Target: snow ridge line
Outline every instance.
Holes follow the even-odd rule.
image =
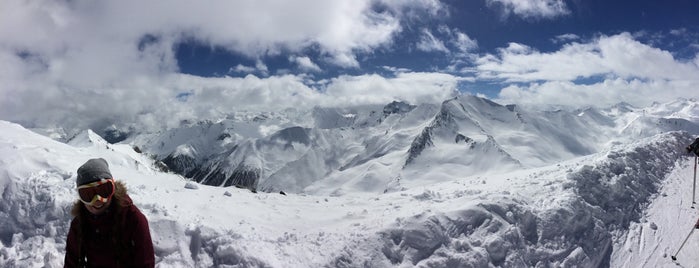
[[[686,132],[669,132],[640,140],[637,146],[624,148],[610,151],[605,158],[599,161],[593,166],[583,166],[579,170],[568,175],[574,190],[582,203],[583,208],[591,216],[595,226],[589,227],[588,231],[594,228],[592,243],[588,241],[580,241],[583,249],[590,256],[601,256],[595,263],[594,267],[604,266],[608,268],[612,251],[611,240],[613,231],[627,232],[631,222],[638,222],[653,197],[658,193],[662,183],[685,153],[684,146],[693,138]],[[599,251],[599,245],[605,245],[605,251]]]
[[[591,165],[584,166],[568,174],[566,183],[560,186],[573,192],[564,199],[560,206],[540,211],[533,211],[526,201],[512,195],[493,196],[487,201],[462,206],[458,211],[424,213],[405,219],[396,219],[397,223],[365,241],[359,246],[348,245],[347,250],[328,265],[340,263],[346,267],[386,267],[403,266],[438,267],[609,267],[612,250],[613,233],[626,230],[631,222],[639,220],[653,196],[657,194],[661,184],[682,157],[686,143],[692,137],[686,132],[669,132],[641,140],[631,147],[613,149]],[[363,262],[346,262],[356,256],[370,256]],[[358,248],[369,251],[364,253],[356,252]]]
[[[594,166],[584,166],[576,172],[569,174],[568,178],[573,181],[576,193],[592,208],[596,218],[601,219],[606,226],[613,228],[627,229],[630,222],[638,220],[653,195],[657,193],[662,182],[675,166],[677,161],[684,155],[685,143],[693,138],[686,132],[671,132],[648,138],[637,146],[609,152],[604,160]]]

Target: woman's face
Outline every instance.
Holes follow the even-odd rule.
[[[109,199],[106,204],[97,200],[96,202],[91,205],[85,204],[83,203],[88,211],[92,214],[95,215],[99,215],[103,213],[104,213],[111,203],[112,199],[113,198],[109,198]]]

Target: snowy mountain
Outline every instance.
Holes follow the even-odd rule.
[[[106,158],[116,179],[126,182],[132,199],[149,219],[158,267],[622,267],[677,267],[670,259],[694,225],[699,214],[691,208],[693,164],[684,149],[699,133],[699,107],[694,99],[637,108],[624,103],[605,109],[594,108],[545,110],[496,103],[472,96],[460,96],[437,105],[393,103],[383,106],[298,110],[259,114],[237,114],[218,121],[184,122],[180,127],[156,133],[132,133],[120,143],[112,145],[88,129],[63,142],[32,132],[17,124],[0,121],[0,267],[61,267],[71,205],[75,198],[75,170],[90,157]],[[699,237],[693,237],[676,257],[678,264],[688,268],[698,264]],[[160,171],[161,160],[178,173]],[[256,194],[230,185],[260,190]],[[202,183],[194,186],[188,176]]]
[[[426,104],[415,106],[400,101],[381,106],[367,106],[348,108],[315,108],[309,111],[290,110],[266,114],[234,116],[219,120],[184,124],[180,127],[157,133],[136,133],[125,140],[168,165],[172,171],[204,184],[218,186],[236,186],[253,190],[315,194],[341,194],[347,191],[381,192],[397,188],[407,180],[435,182],[440,179],[424,176],[423,168],[452,170],[452,176],[459,174],[473,175],[499,173],[525,168],[539,167],[598,152],[615,143],[622,143],[674,130],[698,131],[695,102],[685,99],[640,110],[622,102],[607,109],[593,108],[539,111],[511,105],[504,106],[476,96],[462,95],[438,105]]]

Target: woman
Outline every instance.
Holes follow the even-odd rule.
[[[74,204],[71,212],[74,217],[71,224],[66,243],[65,267],[154,267],[154,253],[147,219],[133,203],[128,195],[124,184],[114,180],[109,170],[106,160],[100,158],[89,160],[79,168],[76,181],[79,196],[79,200]]]

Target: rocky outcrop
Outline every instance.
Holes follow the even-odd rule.
[[[407,104],[409,103],[394,101],[384,106],[383,111],[384,116],[387,116],[391,114],[404,114],[409,112],[416,108],[418,106]]]
[[[176,154],[174,153],[169,155],[161,161],[171,170],[176,173],[184,175],[188,178],[187,174],[191,174],[192,172],[196,172],[198,169],[196,162],[194,158],[188,155],[182,154]]]

